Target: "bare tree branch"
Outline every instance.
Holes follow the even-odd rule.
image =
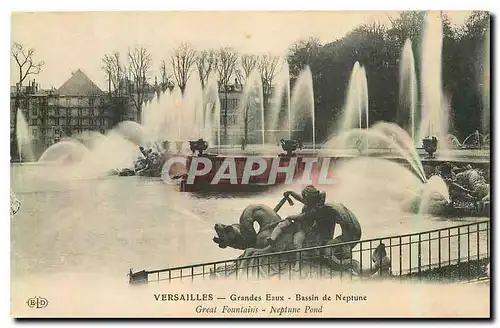
[[[137,110],[137,121],[140,123],[142,115],[142,105],[144,101],[145,97],[147,82],[146,78],[152,66],[152,59],[146,48],[142,47],[137,47],[132,50],[129,49],[128,56],[129,64],[128,68],[134,82],[134,96],[133,98],[134,104]]]
[[[164,61],[163,59],[160,67],[161,77],[161,85],[163,90],[165,90],[165,89],[169,84],[171,82],[172,76],[168,71],[166,63],[165,59]]]
[[[182,93],[184,93],[185,88],[190,76],[192,72],[191,67],[196,64],[196,52],[189,43],[181,43],[179,47],[175,49],[171,57],[172,66],[173,70],[173,74]]]
[[[217,56],[217,52],[213,50],[207,50],[201,52],[198,56],[196,64],[197,66],[200,79],[203,88],[207,84],[209,76],[213,72],[217,70],[218,59]]]
[[[259,70],[261,75],[263,90],[264,98],[268,97],[271,93],[273,84],[275,79],[279,73],[278,65],[279,63],[279,57],[268,54],[260,55],[260,59],[258,65]]]
[[[226,89],[229,84],[231,78],[235,73],[238,56],[235,52],[233,52],[228,48],[221,48],[218,53],[218,62],[217,69],[219,76],[219,83]]]
[[[240,83],[245,84],[246,81],[248,77],[254,68],[257,68],[259,60],[259,56],[246,54],[240,57],[239,66],[236,70],[236,73],[237,77],[240,82]]]
[[[102,59],[103,64],[102,68],[106,74],[108,82],[112,83],[115,93],[119,94],[121,93],[120,86],[122,82],[125,75],[126,67],[121,66],[120,53],[116,52],[112,54],[106,54]]]
[[[19,80],[17,88],[20,90],[25,79],[30,75],[36,75],[40,73],[43,66],[45,62],[41,61],[36,63],[32,60],[35,52],[33,48],[26,49],[24,46],[18,43],[14,42],[11,51],[11,55],[15,60],[18,66],[19,72]]]

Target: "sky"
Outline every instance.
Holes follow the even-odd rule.
[[[152,83],[155,75],[160,78],[159,68],[162,60],[166,60],[168,66],[171,51],[182,42],[189,42],[198,50],[228,46],[241,53],[272,53],[278,55],[284,55],[289,46],[299,39],[317,36],[323,44],[342,37],[359,24],[378,22],[389,25],[389,17],[397,17],[397,12],[361,11],[341,12],[336,12],[72,12],[13,13],[11,17],[11,39],[26,47],[35,49],[35,61],[44,61],[43,71],[35,77],[43,88],[59,87],[70,77],[72,72],[81,69],[103,90],[107,89],[106,77],[102,70],[102,58],[105,54],[118,51],[125,61],[128,47],[145,46],[153,57],[153,68],[149,78]],[[446,12],[454,24],[462,24],[471,12],[461,11]],[[11,60],[11,86],[19,80],[15,62]]]

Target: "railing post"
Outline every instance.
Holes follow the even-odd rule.
[[[363,243],[361,240],[359,244],[360,246],[360,272],[363,272],[363,250],[362,245],[363,247]]]
[[[470,280],[470,227],[468,224],[467,229],[467,280]]]
[[[409,244],[408,242],[409,246],[409,273],[411,276],[412,270],[412,235],[410,235],[409,238]]]
[[[451,228],[448,228],[448,266],[449,276],[450,280],[452,278],[451,261]]]
[[[368,255],[370,259],[369,264],[370,262],[370,272],[372,272],[372,265],[371,256],[373,252],[373,249],[372,242],[370,239],[369,246],[369,253]]]
[[[417,271],[418,269],[418,275],[420,279],[421,277],[421,255],[422,257],[421,250],[421,234],[418,234],[418,243],[417,247],[418,253],[418,260],[417,264],[418,266]]]
[[[352,265],[353,257],[353,249],[355,247],[350,248],[350,278],[351,282],[353,278],[353,263]],[[361,273],[360,274],[361,276]]]
[[[431,234],[429,231],[428,238],[429,247],[428,250],[428,269],[430,272],[432,263],[431,259],[432,257],[431,246],[432,248],[431,243]]]
[[[457,234],[458,242],[458,257],[457,261],[458,279],[462,278],[461,277],[461,272],[460,268],[461,258],[461,241],[460,243],[461,238],[461,234],[460,227],[458,227],[457,230],[458,230]]]
[[[480,250],[479,252],[480,246],[480,233],[479,235],[480,226],[481,225],[477,224],[476,229],[476,248],[477,248],[476,250],[478,265],[479,268],[480,254]],[[478,279],[480,278],[478,274]]]
[[[402,276],[402,237],[399,237],[399,275]]]
[[[438,233],[438,266],[440,270],[441,268],[441,230],[439,230]]]

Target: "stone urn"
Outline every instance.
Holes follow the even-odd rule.
[[[175,142],[177,153],[181,153],[182,149],[182,146],[183,142],[181,141],[177,141]]]
[[[428,158],[434,158],[434,153],[436,152],[438,143],[438,139],[434,136],[432,137],[427,137],[423,139],[423,147],[425,151],[428,155]]]
[[[302,149],[303,146],[301,141],[299,140],[285,139],[281,139],[280,142],[282,149],[286,152],[285,156],[290,157],[296,156],[294,152],[298,149],[296,148]]]
[[[194,155],[197,151],[199,156],[203,154],[203,152],[207,150],[208,148],[208,142],[201,138],[195,141],[189,141],[190,147],[190,149],[192,152]]]

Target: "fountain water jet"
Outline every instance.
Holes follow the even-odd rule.
[[[344,132],[329,139],[326,144],[327,146],[338,143],[349,146],[351,141],[357,142],[361,138],[369,138],[375,147],[395,149],[400,156],[409,164],[410,168],[420,180],[421,182],[426,183],[426,178],[420,161],[416,162],[410,151],[406,147],[402,146],[403,142],[399,141],[387,134],[388,127],[379,126],[380,127],[374,126],[374,128],[360,130],[355,128]],[[391,123],[384,123],[389,125]]]
[[[281,71],[277,78],[276,85],[272,96],[271,105],[268,116],[268,125],[272,131],[280,132],[285,130],[284,124],[280,123],[280,115],[282,112],[282,105],[284,96],[286,96],[286,111],[287,133],[288,139],[291,139],[292,129],[291,100],[290,83],[289,65],[285,60]]]
[[[447,203],[450,203],[450,197],[447,185],[441,177],[437,175],[433,175],[423,187],[420,196],[420,202],[419,206],[418,213],[421,214],[429,212],[429,208],[430,204],[436,204],[436,200],[443,200]]]
[[[297,129],[297,125],[303,125],[307,124],[309,117],[312,127],[312,142],[313,152],[316,147],[315,130],[315,115],[314,98],[312,74],[310,68],[307,66],[299,75],[296,81],[292,92],[290,109],[289,114],[289,123],[289,131],[293,131]]]
[[[206,135],[211,137],[207,140],[211,140],[213,132],[212,128],[215,126],[216,131],[217,135],[217,148],[220,149],[220,118],[221,112],[217,76],[213,74],[209,76],[209,77],[204,90],[205,117],[205,121],[204,123],[207,130],[205,134]]]
[[[366,120],[365,124],[367,129],[369,127],[368,100],[368,89],[365,69],[357,61],[353,67],[350,79],[348,84],[348,88],[343,117],[339,129],[340,133],[354,128],[354,121],[357,117],[359,123],[358,127],[361,135],[362,125],[362,120],[363,113],[364,111]],[[368,145],[368,140],[366,140],[366,145]]]
[[[73,163],[81,161],[91,153],[91,151],[81,143],[74,139],[67,139],[52,145],[44,151],[38,162],[47,162],[66,163],[68,162]]]
[[[237,131],[243,130],[244,134],[243,139],[244,147],[248,141],[248,133],[251,125],[257,129],[258,123],[253,120],[260,116],[261,136],[262,147],[264,147],[265,141],[265,128],[264,105],[262,83],[260,73],[256,68],[251,71],[248,77],[241,96],[241,101],[235,113],[236,124],[235,125]]]
[[[422,118],[419,130],[418,140],[421,140],[423,136],[436,137],[441,141],[437,147],[443,149],[448,148],[445,141],[448,134],[447,107],[446,100],[443,94],[441,78],[442,70],[442,51],[443,35],[441,18],[439,13],[435,12],[429,12],[425,19],[422,41],[421,62],[421,106]]]
[[[29,130],[28,124],[21,109],[17,109],[16,132],[16,139],[17,143],[19,160],[21,161],[26,160],[30,162],[36,161],[35,159],[32,147],[32,137]]]
[[[398,118],[398,124],[406,128],[411,137],[413,146],[415,142],[416,133],[415,129],[416,113],[415,111],[418,99],[417,91],[417,83],[414,58],[411,40],[407,39],[404,45],[401,57],[400,72],[400,87],[399,92],[400,102],[400,106],[398,110],[399,117]],[[408,116],[409,122],[405,120]]]
[[[399,126],[395,124],[381,121],[376,123],[370,130],[379,131],[383,133],[387,136],[393,138],[394,144],[398,146],[397,148],[404,157],[409,159],[410,164],[414,163],[416,170],[423,180],[423,182],[426,182],[425,172],[419,155],[413,145],[413,141],[406,131]]]

